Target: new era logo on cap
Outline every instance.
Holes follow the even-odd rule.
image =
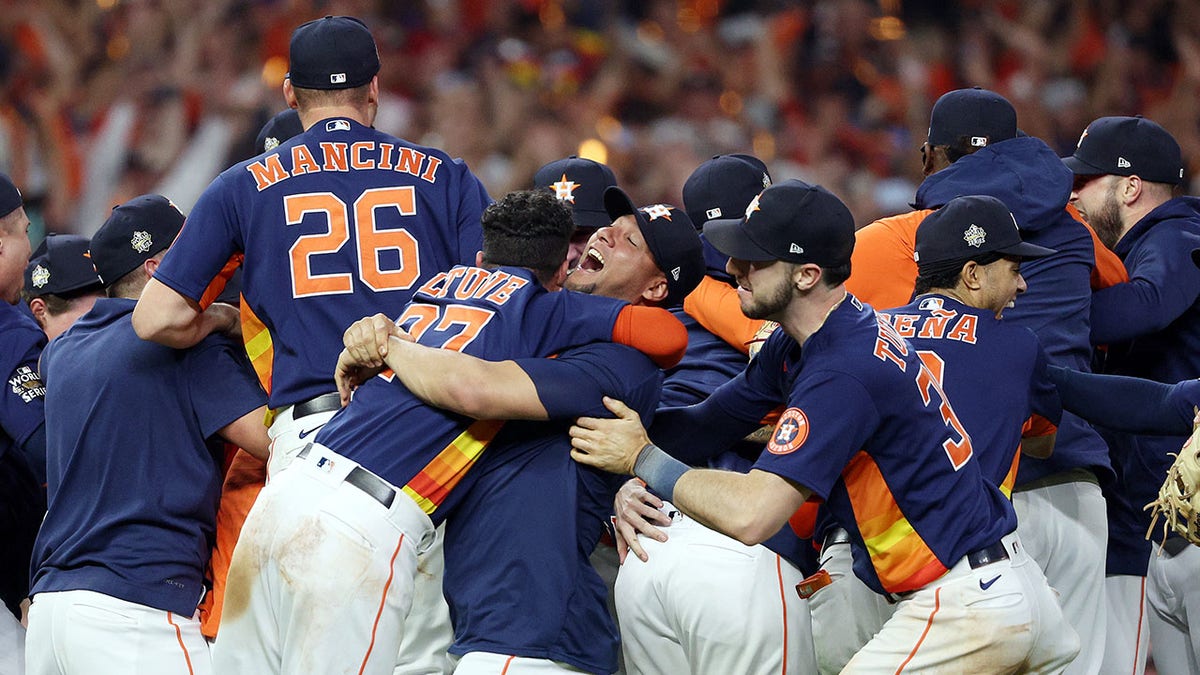
[[[1123,157],[1118,157],[1117,164],[1117,168],[1131,168],[1131,164],[1128,160]]]
[[[804,253],[804,248],[793,242],[790,245],[789,252],[795,254],[799,255]]]
[[[676,267],[671,270],[671,274],[674,280],[678,281],[680,277],[681,267]]]

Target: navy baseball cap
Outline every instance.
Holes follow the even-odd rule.
[[[367,84],[380,70],[380,62],[375,41],[368,28],[358,19],[346,16],[326,16],[301,25],[292,33],[289,49],[289,77],[294,87],[324,90],[349,89]]]
[[[66,234],[49,234],[33,254],[24,274],[26,293],[32,296],[51,294],[63,296],[93,287],[98,291],[102,286],[89,254],[90,241],[86,237]]]
[[[610,222],[627,215],[633,215],[659,269],[665,274],[669,293],[662,304],[669,307],[679,304],[699,284],[705,273],[705,265],[701,241],[692,222],[685,212],[673,206],[660,204],[636,208],[630,198],[618,187],[613,186],[604,191],[604,202]]]
[[[23,206],[23,199],[19,190],[6,174],[0,172],[0,218],[6,217]]]
[[[992,253],[1026,259],[1040,258],[1053,254],[1055,250],[1022,241],[1015,217],[1001,200],[991,196],[973,195],[954,198],[925,218],[919,226],[916,233],[914,257],[921,272],[955,262],[965,262]]]
[[[791,179],[768,187],[751,201],[742,218],[711,220],[704,225],[704,235],[719,251],[735,259],[754,261],[780,260],[792,263],[814,263],[827,268],[849,264],[855,241],[855,222],[849,210],[840,199],[821,186],[808,184],[797,179]]]
[[[1155,122],[1142,117],[1101,117],[1089,124],[1081,136],[1073,155],[1061,160],[1075,175],[1102,175],[1137,176],[1150,182],[1176,184],[1182,182],[1184,171],[1180,147],[1171,134]]]
[[[171,245],[183,226],[185,217],[169,199],[161,195],[147,194],[132,199],[114,208],[110,216],[95,234],[91,242],[90,251],[95,269],[105,287],[109,287],[147,260]]]
[[[274,115],[261,129],[256,137],[254,151],[255,156],[260,155],[267,151],[271,150],[291,138],[302,133],[304,129],[296,110],[290,108]]]
[[[617,186],[615,175],[609,167],[596,161],[572,156],[545,164],[534,173],[534,188],[547,188],[553,191],[556,197],[571,208],[573,220],[577,227],[595,229],[608,226],[612,221],[605,207],[604,195],[607,188]]]
[[[951,91],[941,96],[933,105],[927,139],[931,146],[948,146],[962,150],[973,147],[985,147],[997,142],[1014,138],[1018,135],[1016,110],[1006,98],[992,91],[976,87]]]
[[[744,212],[746,205],[763,190],[771,186],[772,181],[766,166],[759,158],[746,154],[717,155],[700,165],[685,182],[682,192],[684,207],[693,223],[699,228],[709,220],[734,217]]]

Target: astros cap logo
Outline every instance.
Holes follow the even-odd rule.
[[[661,217],[671,221],[670,210],[668,206],[661,204],[656,204],[640,209],[649,216],[651,220],[656,219]]]
[[[747,219],[749,219],[752,213],[761,210],[759,204],[761,193],[755,196],[751,202],[747,206],[744,216]]]
[[[555,192],[555,197],[561,201],[566,201],[574,204],[575,200],[573,193],[574,189],[581,185],[568,179],[564,172],[561,179],[550,186]]]

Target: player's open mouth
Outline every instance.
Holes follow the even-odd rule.
[[[604,257],[594,248],[589,248],[578,264],[578,269],[586,271],[598,271],[603,269],[605,265]]]

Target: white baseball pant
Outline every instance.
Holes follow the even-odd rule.
[[[26,641],[26,674],[31,675],[210,675],[214,672],[207,642],[201,633],[198,617],[186,617],[87,590],[37,593],[30,608]]]
[[[272,477],[288,465],[301,450],[313,441],[316,434],[332,417],[340,406],[322,410],[332,404],[333,399],[327,397],[337,397],[336,393],[324,395],[305,404],[322,411],[308,414],[297,415],[297,406],[286,406],[276,413],[268,430],[268,435],[271,440],[270,454],[267,469],[268,478]]]
[[[628,555],[617,576],[615,591],[626,673],[652,675],[671,673],[805,674],[815,672],[810,615],[806,602],[800,599],[794,587],[803,577],[795,567],[762,545],[748,546],[708,528],[680,513],[666,501],[661,510],[673,516],[666,543],[639,536],[649,560],[644,563],[634,555]]]
[[[1200,577],[1200,548],[1180,539],[1170,539],[1164,544],[1154,542],[1148,570],[1146,595],[1149,611],[1149,628],[1152,659],[1160,675],[1190,675],[1200,672],[1200,589],[1196,589],[1196,582]],[[1190,618],[1197,618],[1197,630],[1191,630]]]
[[[1106,639],[1103,664],[1100,671],[1106,675],[1143,675],[1147,662],[1149,643],[1149,631],[1146,598],[1147,577],[1127,575],[1111,575],[1105,578],[1106,615]]]
[[[1065,621],[1053,593],[1035,561],[1028,557],[1015,533],[1001,538],[1009,557],[972,569],[966,556],[939,579],[900,599],[895,612],[877,635],[850,661],[843,673],[951,672],[972,673],[1006,673],[1013,672],[1062,673],[1078,653],[1079,641],[1070,625]]]
[[[1105,649],[1106,624],[1105,583],[1105,560],[1108,527],[1105,501],[1099,485],[1085,481],[1072,481],[1013,493],[1013,504],[1018,517],[1018,532],[1027,554],[1040,565],[1050,586],[1059,593],[1058,598],[1064,616],[1079,636],[1081,645],[1080,654],[1066,671],[1070,675],[1094,675],[1100,671]]]
[[[213,649],[214,668],[222,675],[309,674],[350,673],[392,675],[411,605],[418,553],[427,549],[434,535],[432,523],[410,498],[350,460],[315,444],[308,453],[279,472],[263,489],[247,519],[231,561],[220,637]],[[378,494],[380,485],[393,491],[390,505],[386,507],[363,486]]]
[[[26,631],[19,621],[6,608],[0,608],[0,675],[21,675],[25,674],[24,653],[25,637]]]
[[[443,595],[444,557],[444,535],[445,529],[444,524],[435,529],[435,535],[428,549],[418,555],[412,602],[393,675],[446,675],[454,670],[448,650],[453,642],[453,633],[448,606]]]
[[[875,636],[894,612],[896,607],[861,581],[854,573],[851,547],[848,542],[828,543],[822,547],[820,558],[821,569],[830,575],[831,583],[815,592],[808,600],[812,616],[813,638],[819,672],[823,674],[839,674],[855,654]]]

